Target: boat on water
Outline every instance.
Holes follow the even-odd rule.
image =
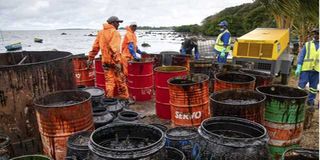
[[[5,46],[6,50],[9,51],[21,50],[22,49],[22,45],[21,42],[17,42],[19,43],[16,43]]]
[[[39,38],[34,38],[34,42],[39,43],[43,43],[43,39]]]

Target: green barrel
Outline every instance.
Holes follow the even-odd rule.
[[[271,155],[272,160],[281,160],[281,158],[284,152],[285,153],[288,149],[298,147],[298,145],[294,145],[283,147],[281,147],[269,145],[269,152],[272,156]]]
[[[271,85],[265,86],[257,87],[257,91],[267,96],[266,97],[265,120],[264,125],[268,132],[270,139],[268,143],[271,155],[274,160],[279,160],[284,152],[289,148],[299,143],[302,137],[303,131],[303,125],[305,114],[305,104],[307,99],[308,93],[305,91],[300,89],[282,85]]]
[[[42,155],[26,155],[24,156],[15,157],[11,159],[9,160],[52,160],[52,159],[46,156]]]
[[[276,123],[283,123],[294,124],[305,121],[304,120],[305,108],[305,104],[308,94],[306,91],[296,88],[286,86],[278,85],[273,85],[269,86],[265,86],[259,87],[257,89],[258,92],[265,94],[267,98],[266,101],[265,116],[265,120],[268,121]]]

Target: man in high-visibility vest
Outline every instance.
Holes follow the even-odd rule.
[[[300,75],[299,79],[298,88],[303,89],[304,89],[307,83],[309,83],[309,94],[308,98],[307,103],[310,107],[307,110],[306,116],[306,120],[311,122],[313,113],[314,111],[314,100],[318,91],[317,88],[319,81],[319,67],[320,69],[319,62],[319,29],[315,29],[311,32],[313,32],[313,40],[306,42],[298,57],[297,67],[295,72],[296,76]],[[305,128],[309,128],[311,123],[305,123]]]
[[[218,26],[220,26],[220,32],[221,32],[218,36],[216,40],[216,42],[214,46],[214,54],[215,52],[218,56],[217,62],[218,61],[220,63],[226,63],[227,61],[227,57],[229,53],[231,46],[230,48],[231,40],[231,35],[227,28],[228,28],[228,22],[224,20],[219,23]]]

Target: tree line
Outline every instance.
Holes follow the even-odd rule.
[[[258,27],[276,27],[276,24],[271,13],[267,10],[265,6],[258,1],[254,1],[256,2],[243,4],[238,6],[232,7],[227,8],[214,15],[207,17],[202,21],[202,25],[193,24],[191,25],[185,25],[173,27],[174,31],[179,32],[188,32],[194,34],[201,34],[207,36],[217,36],[219,33],[219,26],[217,25],[220,21],[225,20],[229,23],[229,30],[233,36],[240,36]]]
[[[252,3],[249,3],[227,8],[214,15],[207,17],[203,20],[201,25],[196,24],[173,27],[174,31],[179,32],[186,32],[194,34],[201,34],[207,36],[216,36],[219,34],[219,30],[218,23],[223,20],[227,20],[229,23],[229,30],[233,36],[241,36],[247,33],[256,28],[264,28],[262,27],[271,28],[285,28],[290,29],[291,37],[299,41],[300,49],[303,45],[305,41],[311,40],[309,36],[312,29],[319,26],[319,0],[292,0],[288,1],[276,0],[256,0]]]

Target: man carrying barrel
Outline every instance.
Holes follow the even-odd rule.
[[[314,106],[314,100],[318,91],[317,88],[319,81],[319,68],[320,70],[319,61],[319,29],[317,28],[312,30],[313,36],[313,40],[306,42],[300,53],[298,57],[297,67],[295,72],[296,76],[300,76],[299,79],[298,88],[303,89],[304,89],[307,83],[309,83],[309,94],[307,102],[308,106],[310,106],[307,110],[306,115],[306,119],[305,128],[309,128],[311,124],[312,116],[313,118]]]
[[[89,59],[87,63],[88,66],[92,65],[94,58],[101,49],[102,61],[104,71],[106,87],[106,92],[105,94],[107,98],[115,98],[114,91],[115,88],[118,87],[118,96],[116,97],[123,99],[128,100],[129,97],[128,88],[126,84],[125,76],[124,76],[121,63],[121,57],[120,48],[121,38],[120,34],[117,30],[119,26],[119,22],[120,23],[124,22],[114,15],[107,19],[107,23],[103,25],[103,29],[99,31],[94,43],[92,49],[89,53]]]

